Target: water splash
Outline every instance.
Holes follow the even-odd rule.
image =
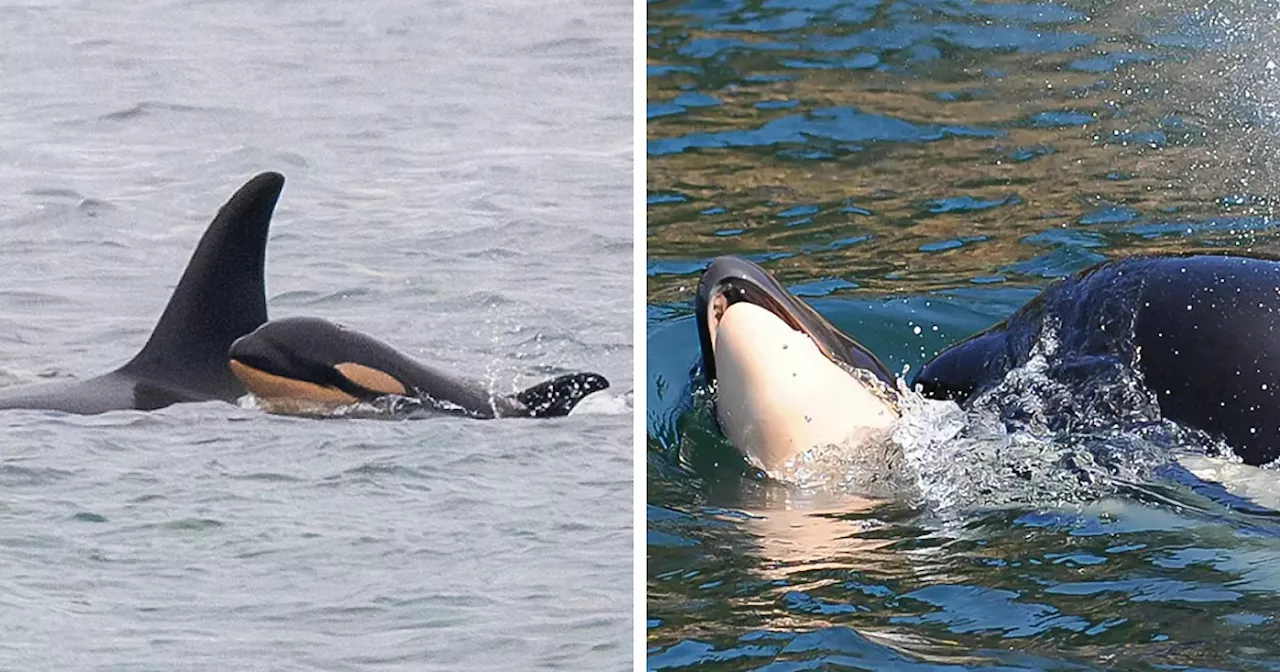
[[[926,399],[899,379],[896,392],[901,418],[891,431],[879,436],[863,436],[843,444],[814,447],[791,460],[784,471],[765,474],[800,491],[837,493],[889,499],[941,513],[1024,505],[1057,507],[1087,503],[1125,491],[1131,484],[1151,482],[1159,468],[1173,463],[1180,456],[1230,453],[1203,433],[1162,419],[1154,393],[1146,389],[1136,366],[1138,351],[1114,357],[1084,355],[1063,346],[1056,323],[1047,320],[1025,364],[1008,372],[998,384],[972,398],[964,409],[953,402]]]

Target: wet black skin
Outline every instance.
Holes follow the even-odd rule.
[[[386,393],[367,389],[347,379],[334,366],[344,363],[355,363],[388,374],[406,388],[407,396],[429,402],[437,410],[456,413],[478,418],[511,417],[554,417],[567,415],[582,398],[591,393],[608,388],[609,384],[605,377],[592,373],[574,373],[555,378],[511,396],[494,396],[486,386],[422,364],[384,343],[364,334],[318,318],[294,317],[269,322],[234,343],[229,350],[230,358],[264,372],[290,379],[338,389],[362,401],[373,401]]]
[[[1047,315],[1058,323],[1057,330],[1061,345],[1055,357],[1073,362],[1074,369],[1061,373],[1068,383],[1076,373],[1084,381],[1092,365],[1131,364],[1136,353],[1137,367],[1147,388],[1155,393],[1163,417],[1224,439],[1247,464],[1261,465],[1280,457],[1280,333],[1280,260],[1225,255],[1130,257],[1099,264],[1056,283],[1004,321],[943,351],[923,368],[916,382],[927,396],[962,402],[1000,382],[1009,371],[1026,363]]]
[[[695,306],[701,349],[701,368],[707,384],[714,384],[716,377],[715,361],[711,338],[709,310],[718,298],[723,297],[726,307],[742,300],[769,310],[793,328],[808,335],[825,355],[846,367],[869,371],[891,387],[895,385],[894,377],[875,355],[832,325],[811,307],[791,294],[771,275],[755,263],[736,257],[724,256],[715,259],[704,272],[699,283],[695,299]]]
[[[214,400],[234,401],[248,392],[227,366],[226,353],[232,342],[267,321],[263,275],[265,249],[270,221],[285,179],[277,173],[262,173],[248,182],[222,207],[202,237],[148,342],[131,361],[111,372],[83,381],[53,383],[0,389],[0,409],[46,409],[87,415],[122,409],[155,410],[175,403]]]

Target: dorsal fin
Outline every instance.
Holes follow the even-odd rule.
[[[244,387],[229,371],[227,353],[232,342],[263,324],[267,318],[264,282],[264,257],[270,221],[285,180],[281,174],[267,171],[248,181],[220,209],[202,237],[164,311],[144,348],[119,370],[207,393],[212,397],[233,400],[244,393]]]
[[[603,376],[593,373],[575,373],[561,376],[529,388],[517,394],[516,398],[525,408],[530,417],[558,417],[567,415],[582,398],[591,393],[609,388],[609,382]]]

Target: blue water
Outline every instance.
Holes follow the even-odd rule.
[[[869,501],[852,492],[811,492],[760,480],[719,436],[691,371],[699,354],[690,306],[699,271],[718,253],[754,259],[908,379],[939,349],[1002,319],[1053,280],[1107,258],[1133,253],[1229,249],[1266,254],[1280,250],[1272,209],[1278,150],[1275,6],[1246,4],[809,0],[689,1],[648,5],[648,222],[647,307],[648,667],[666,670],[1066,670],[1268,670],[1280,667],[1276,614],[1280,612],[1280,526],[1274,513],[1168,463],[1129,474],[1123,456],[1151,455],[1152,436],[1126,434],[968,437],[955,463],[940,464],[912,501]]]
[[[141,347],[209,219],[242,182],[263,169],[287,176],[267,250],[267,292],[272,316],[312,315],[349,324],[427,362],[510,391],[567,370],[598,370],[614,384],[562,420],[473,422],[450,417],[408,422],[282,418],[220,402],[82,418],[37,412],[0,413],[0,669],[217,670],[629,669],[631,660],[632,294],[631,7],[629,3],[271,2],[145,0],[137,3],[0,3],[0,185],[0,386],[91,375],[117,367]]]

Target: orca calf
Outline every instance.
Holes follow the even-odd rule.
[[[715,416],[722,433],[738,450],[767,471],[779,473],[793,457],[817,445],[858,444],[884,439],[900,416],[894,378],[876,356],[836,328],[804,302],[796,298],[762,268],[749,261],[733,257],[721,257],[714,260],[701,277],[694,302],[700,340],[702,375],[714,391]]]
[[[0,409],[47,409],[80,414],[93,414],[123,409],[154,410],[176,403],[215,400],[234,401],[246,393],[244,385],[233,375],[227,364],[227,352],[233,341],[266,322],[267,314],[263,275],[265,246],[271,217],[285,179],[277,173],[262,173],[249,181],[221,208],[202,237],[164,311],[145,346],[128,363],[113,371],[84,381],[51,383],[0,389]]]
[[[605,377],[592,373],[566,374],[513,395],[495,396],[486,386],[434,369],[369,336],[318,318],[294,317],[269,322],[235,341],[230,347],[230,368],[254,395],[265,410],[276,413],[315,415],[387,397],[401,397],[432,410],[484,419],[500,417],[554,417],[567,415],[585,395],[608,388],[609,384]]]
[[[1056,338],[1051,373],[1056,381],[1083,392],[1107,367],[1131,367],[1140,375],[1143,386],[1155,395],[1162,417],[1223,439],[1246,464],[1261,465],[1280,457],[1280,283],[1280,261],[1253,257],[1199,254],[1179,256],[1138,256],[1103,262],[1054,283],[1004,321],[941,352],[922,369],[915,382],[927,397],[964,401],[1002,381],[1008,372],[1025,364],[1045,337]]]

